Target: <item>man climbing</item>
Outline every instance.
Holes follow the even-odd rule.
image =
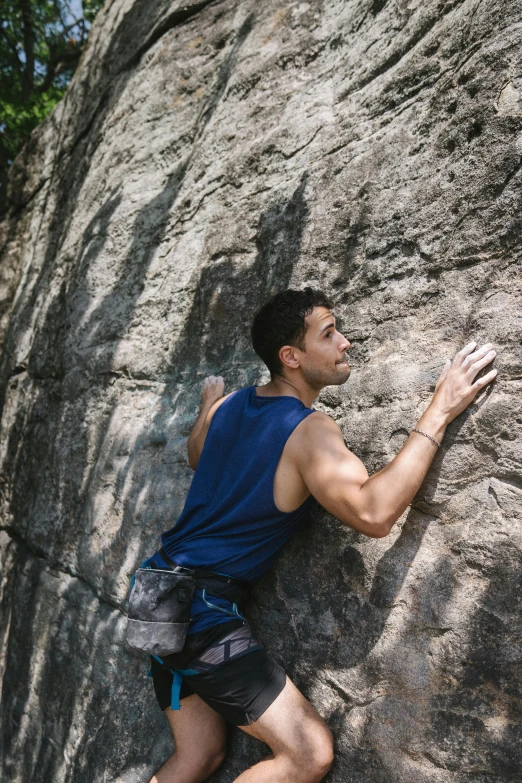
[[[177,748],[149,783],[195,783],[206,780],[223,760],[226,752],[226,720],[267,744],[272,754],[237,777],[236,783],[311,783],[322,780],[333,762],[333,738],[324,720],[253,637],[242,613],[246,588],[268,569],[284,544],[295,530],[314,499],[343,523],[369,537],[384,537],[415,497],[449,424],[497,374],[493,369],[476,381],[477,374],[496,357],[491,345],[468,344],[443,368],[430,404],[394,460],[370,478],[361,461],[347,449],[339,426],[327,415],[310,407],[324,386],[345,384],[351,372],[345,355],[351,343],[337,330],[331,302],[323,293],[308,287],[301,291],[288,290],[275,295],[255,316],[251,332],[254,349],[267,366],[272,379],[262,387],[250,386],[224,395],[223,378],[211,376],[205,380],[200,413],[188,441],[188,459],[195,473],[182,513],[175,526],[162,535],[162,548],[146,562],[153,568],[168,569],[177,565],[201,569],[207,574],[206,589],[197,589],[192,606],[189,634],[182,652],[152,662],[153,684],[160,707],[166,711]],[[173,692],[181,680],[180,694]]]

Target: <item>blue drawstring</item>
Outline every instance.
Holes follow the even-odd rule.
[[[182,677],[194,675],[201,673],[196,670],[190,669],[185,670],[171,670],[173,674],[173,678],[171,690],[171,710],[180,710],[181,707],[180,702],[180,693],[182,682]]]
[[[180,693],[182,681],[182,674],[178,671],[174,670],[173,675],[172,685],[171,692],[171,710],[180,710]]]
[[[171,690],[171,710],[179,711],[181,707],[180,702],[180,693],[183,676],[187,676],[196,675],[200,673],[199,671],[192,669],[177,670],[169,669],[173,675]],[[163,666],[163,661],[159,656],[153,655],[151,656]]]
[[[232,604],[232,611],[225,609],[214,604],[207,600],[206,591],[204,588],[202,591],[202,599],[206,606],[222,613],[239,618],[245,622],[245,618],[239,613],[237,604],[235,603]]]

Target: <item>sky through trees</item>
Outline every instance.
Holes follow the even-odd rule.
[[[73,75],[85,46],[91,24],[104,0],[95,0],[2,0],[0,14],[0,213],[6,209],[6,186],[9,167],[34,128],[44,119],[62,97]]]

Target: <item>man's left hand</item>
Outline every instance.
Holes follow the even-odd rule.
[[[214,376],[212,375],[205,378],[203,388],[201,395],[201,401],[202,407],[208,409],[219,399],[224,395],[224,380],[222,376]]]

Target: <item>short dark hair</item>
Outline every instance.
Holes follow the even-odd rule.
[[[292,345],[305,352],[304,341],[307,329],[305,318],[312,313],[314,307],[325,307],[331,310],[333,305],[330,299],[321,291],[308,286],[301,290],[288,289],[274,295],[269,301],[265,303],[255,315],[251,330],[252,343],[254,350],[267,366],[272,377],[276,375],[281,375],[283,367],[278,354],[281,347],[285,345]]]

